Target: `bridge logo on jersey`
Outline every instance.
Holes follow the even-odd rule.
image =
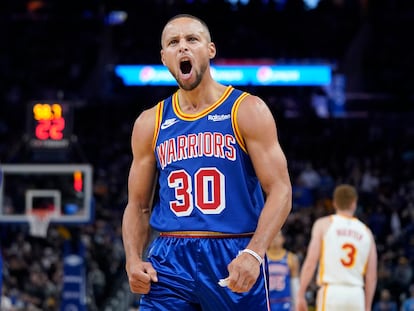
[[[208,120],[211,121],[217,122],[218,121],[223,121],[229,119],[230,119],[231,115],[229,114],[223,114],[217,115],[219,114],[216,114],[212,115],[208,115]]]
[[[162,130],[167,128],[173,125],[178,122],[180,121],[175,118],[170,118],[172,119],[167,119],[161,124],[161,128]]]

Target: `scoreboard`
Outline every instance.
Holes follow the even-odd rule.
[[[33,101],[29,103],[27,111],[27,133],[30,147],[37,149],[66,149],[70,143],[70,137],[72,136],[73,114],[73,109],[69,102],[57,101]]]

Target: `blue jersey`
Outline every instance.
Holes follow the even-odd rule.
[[[279,260],[272,260],[268,257],[269,275],[269,290],[270,302],[272,311],[281,310],[290,310],[292,300],[291,295],[290,282],[291,276],[290,269],[288,263],[288,251],[286,251],[284,256]]]
[[[403,306],[401,310],[402,311],[414,311],[414,298],[408,298],[403,302]]]
[[[156,197],[150,221],[153,228],[158,231],[213,231],[233,234],[254,232],[264,203],[262,189],[255,173],[243,139],[238,129],[236,117],[239,104],[249,94],[228,86],[221,98],[210,107],[196,114],[187,114],[181,111],[178,101],[178,92],[157,104],[156,126],[153,144],[159,175],[159,191]]]

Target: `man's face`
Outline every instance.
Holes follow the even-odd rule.
[[[210,59],[214,57],[216,52],[214,44],[210,41],[210,35],[204,25],[198,21],[187,17],[183,17],[174,20],[167,24],[162,34],[161,42],[162,46],[161,55],[161,60],[175,78],[182,89],[187,90],[191,90],[199,85],[206,71],[209,67]]]

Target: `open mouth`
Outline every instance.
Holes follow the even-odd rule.
[[[187,74],[191,72],[192,66],[190,61],[182,61],[180,64],[180,69],[183,74]]]

